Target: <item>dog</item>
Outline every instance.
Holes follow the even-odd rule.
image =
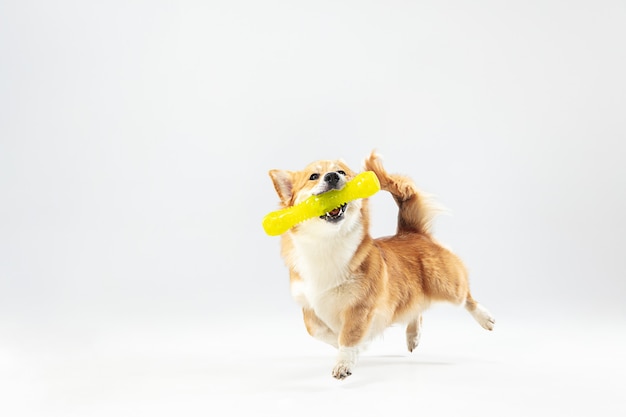
[[[374,239],[369,234],[370,219],[367,198],[348,202],[318,217],[297,224],[281,236],[281,255],[289,271],[291,294],[302,310],[305,327],[310,335],[339,349],[332,373],[333,378],[341,380],[351,375],[356,363],[359,352],[366,344],[393,324],[405,324],[407,349],[411,352],[418,346],[423,313],[433,302],[446,302],[463,306],[484,329],[493,330],[495,321],[490,312],[471,297],[467,271],[461,259],[437,242],[431,234],[431,223],[438,210],[436,205],[424,194],[419,191],[412,180],[404,175],[390,174],[384,169],[381,157],[374,150],[363,162],[364,170],[375,172],[383,191],[390,192],[398,207],[396,235]],[[301,171],[271,169],[269,173],[282,207],[293,206],[313,195],[318,195],[334,189],[342,189],[347,182],[357,174],[342,160],[320,160],[311,163]]]

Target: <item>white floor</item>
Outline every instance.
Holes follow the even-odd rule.
[[[381,416],[396,411],[405,415],[464,416],[626,416],[626,358],[626,325],[603,322],[583,321],[508,322],[500,317],[495,332],[484,331],[466,314],[453,315],[426,315],[421,344],[412,355],[405,350],[403,328],[392,328],[363,354],[352,376],[344,381],[336,381],[330,375],[334,359],[334,350],[308,337],[297,316],[253,322],[241,320],[216,324],[200,323],[121,323],[92,327],[78,325],[35,330],[5,326],[0,337],[0,416],[208,416],[250,415],[259,416],[318,416],[322,415]]]

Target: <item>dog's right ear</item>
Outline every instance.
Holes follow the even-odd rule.
[[[290,171],[282,170],[278,170],[274,169],[269,171],[269,174],[272,180],[277,193],[283,203],[287,205],[291,199],[293,195],[293,173]]]

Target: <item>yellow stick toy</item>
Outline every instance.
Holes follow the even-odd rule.
[[[263,227],[266,233],[271,236],[276,236],[285,232],[297,224],[309,219],[322,215],[339,207],[344,203],[361,198],[366,198],[371,196],[380,190],[380,184],[377,177],[373,171],[366,171],[357,175],[351,180],[340,190],[333,190],[317,195],[313,195],[302,202],[296,205],[272,212],[265,216],[263,220]]]

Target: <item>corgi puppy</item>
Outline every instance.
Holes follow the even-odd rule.
[[[419,191],[408,177],[389,174],[383,167],[380,157],[374,151],[364,160],[364,169],[376,173],[383,190],[391,194],[399,209],[396,235],[375,239],[369,235],[368,199],[361,199],[349,202],[319,217],[305,221],[295,226],[281,236],[281,254],[289,271],[291,295],[302,308],[305,327],[310,335],[339,349],[332,373],[333,378],[343,379],[351,375],[360,349],[392,324],[405,324],[407,349],[412,352],[418,345],[423,312],[434,302],[448,302],[463,306],[484,329],[493,330],[495,321],[491,314],[473,299],[470,293],[466,268],[457,256],[434,240],[431,234],[431,222],[437,211],[435,206]],[[341,160],[320,160],[310,164],[301,171],[271,170],[269,173],[282,207],[288,207],[299,203],[311,196],[341,188],[357,174]]]

